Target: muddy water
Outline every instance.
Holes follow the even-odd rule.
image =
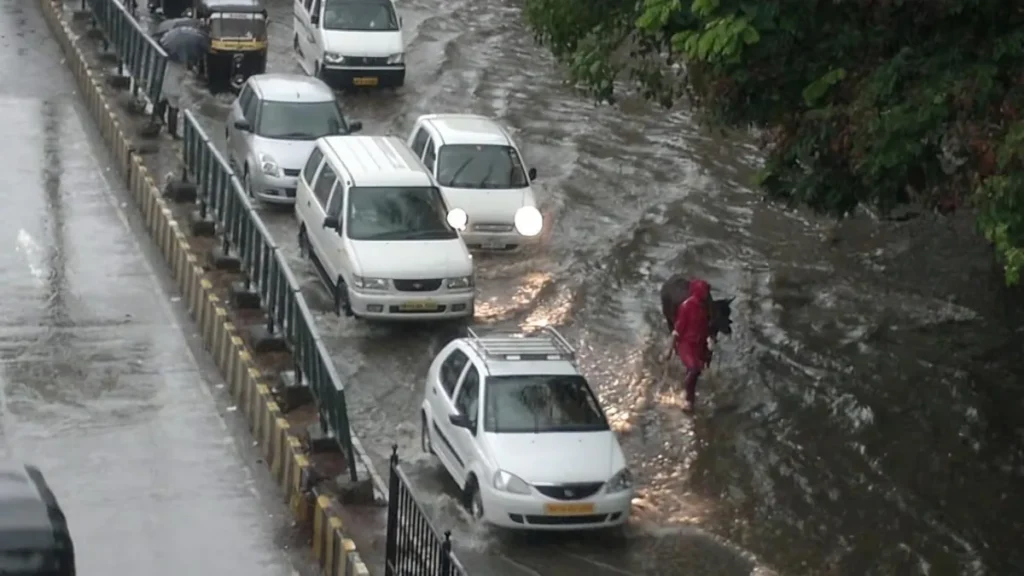
[[[408,33],[408,81],[404,90],[343,95],[344,108],[371,133],[405,136],[418,114],[470,111],[495,117],[510,127],[539,176],[540,203],[552,225],[542,246],[525,254],[478,258],[479,299],[477,322],[504,326],[556,324],[580,346],[583,366],[609,411],[638,480],[641,497],[624,541],[602,536],[508,536],[469,526],[436,465],[419,455],[420,373],[453,333],[436,327],[379,326],[338,318],[295,246],[296,224],[289,212],[265,212],[276,240],[294,253],[293,265],[322,311],[320,327],[345,378],[352,423],[381,469],[394,441],[442,526],[453,528],[464,559],[479,573],[574,574],[749,573],[751,552],[764,564],[790,574],[1007,574],[1024,572],[1024,555],[1018,545],[1024,533],[1024,482],[1021,315],[966,221],[924,218],[896,225],[856,219],[834,229],[816,218],[764,205],[746,183],[759,155],[751,143],[702,131],[686,111],[668,113],[631,100],[615,108],[594,106],[565,87],[556,68],[520,24],[516,6],[495,0],[415,0],[399,5]],[[707,277],[719,294],[736,296],[737,333],[719,347],[713,367],[702,383],[696,417],[681,417],[677,367],[664,371],[665,337],[655,298],[659,282],[674,272]],[[291,4],[273,1],[271,72],[299,72],[291,54]],[[192,84],[190,93],[212,136],[221,137],[228,98],[210,98]]]

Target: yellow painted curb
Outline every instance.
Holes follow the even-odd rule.
[[[66,64],[75,77],[83,99],[99,130],[142,215],[146,227],[168,264],[189,314],[196,324],[205,345],[225,379],[230,393],[247,417],[253,436],[261,446],[273,476],[298,521],[313,528],[315,555],[328,576],[368,576],[369,572],[361,560],[353,542],[345,536],[342,521],[332,512],[333,500],[325,495],[312,500],[308,486],[310,462],[303,453],[299,439],[290,433],[290,428],[262,378],[235,327],[229,320],[227,310],[216,295],[185,235],[140,156],[136,153],[119,120],[104,95],[101,78],[90,70],[69,26],[63,19],[61,5],[51,0],[39,0],[43,15],[66,57]]]

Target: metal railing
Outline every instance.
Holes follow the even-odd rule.
[[[191,111],[184,112],[182,179],[196,184],[199,216],[213,220],[219,235],[223,254],[232,254],[239,259],[244,277],[245,288],[258,293],[267,316],[266,327],[270,334],[281,334],[287,343],[293,359],[297,382],[308,387],[318,408],[322,429],[337,441],[347,460],[351,480],[357,480],[357,465],[347,413],[343,384],[326,347],[317,332],[313,315],[285,258],[255,210],[237,177],[201,127]]]
[[[168,56],[158,43],[142,28],[134,16],[137,3],[133,0],[126,0],[129,4],[129,9],[116,0],[82,0],[82,10],[88,10],[91,14],[91,24],[100,30],[103,35],[104,49],[113,48],[118,60],[118,74],[131,76],[132,82],[132,91],[134,96],[138,96],[140,91],[154,108],[161,100]]]
[[[413,491],[411,483],[399,465],[397,446],[393,446],[389,469],[389,489],[385,560],[385,576],[469,576],[453,552],[450,531],[440,532],[435,527]]]

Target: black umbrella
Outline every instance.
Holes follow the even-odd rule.
[[[208,52],[210,44],[209,36],[204,30],[186,26],[179,26],[168,31],[162,35],[159,40],[160,45],[168,55],[170,61],[186,64],[200,60]]]
[[[175,18],[162,21],[157,26],[155,30],[151,34],[153,38],[158,40],[171,30],[181,27],[187,27],[200,29],[204,26],[201,20],[190,18]]]

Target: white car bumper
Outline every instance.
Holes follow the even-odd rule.
[[[463,240],[469,249],[498,250],[514,250],[523,246],[536,244],[540,241],[541,234],[530,237],[524,236],[513,230],[506,232],[494,232],[474,230],[470,229],[461,233]]]
[[[294,204],[297,184],[297,177],[293,176],[273,176],[261,173],[254,173],[251,177],[252,192],[255,197],[264,202],[285,205]]]
[[[374,319],[417,320],[432,320],[471,317],[474,312],[475,293],[472,289],[467,291],[405,292],[387,292],[359,291],[352,289],[350,293],[350,304],[353,312],[356,316]]]
[[[546,497],[533,489],[530,495],[513,494],[499,491],[488,485],[481,488],[484,511],[484,518],[487,523],[504,528],[559,531],[573,531],[608,528],[624,524],[629,518],[634,491],[629,490],[608,494],[603,489],[592,497],[580,500],[560,500]]]

